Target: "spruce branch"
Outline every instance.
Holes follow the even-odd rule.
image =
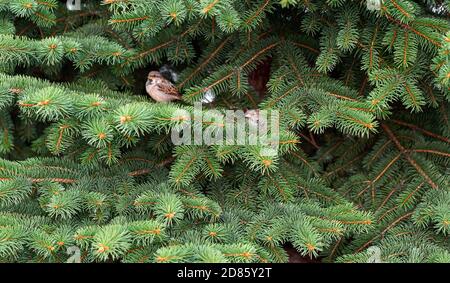
[[[439,187],[427,174],[420,166],[410,155],[408,151],[403,147],[389,127],[385,124],[382,124],[382,127],[389,137],[394,143],[400,152],[407,160],[417,171],[426,181],[433,189],[437,189]]]

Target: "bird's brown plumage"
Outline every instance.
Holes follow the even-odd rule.
[[[168,80],[162,76],[159,72],[155,71],[151,71],[148,75],[146,86],[146,91],[155,101],[160,102],[168,102],[176,100],[181,100],[181,96],[178,91],[176,87]]]

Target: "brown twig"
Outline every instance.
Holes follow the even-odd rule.
[[[395,119],[391,121],[402,126],[408,127],[416,131],[418,131],[428,136],[438,139],[442,141],[450,144],[450,140],[448,138],[438,135],[427,130],[421,128],[413,124],[412,124],[398,120],[395,120]]]
[[[426,181],[433,189],[437,189],[438,185],[432,180],[414,159],[410,156],[410,152],[404,148],[391,130],[386,124],[382,124],[381,126],[386,133],[389,137],[394,143],[400,152],[406,159],[417,171]]]
[[[39,183],[47,181],[53,182],[70,184],[78,181],[77,179],[67,178],[35,178],[31,179],[32,183]],[[144,175],[149,173],[153,170],[150,168],[143,168],[145,169],[141,169],[133,171],[128,173],[128,176],[134,177]],[[173,162],[175,158],[174,157],[170,157],[166,159],[157,164],[156,167],[163,167]],[[7,177],[9,178],[0,178],[0,181],[9,181],[14,179],[12,178]]]

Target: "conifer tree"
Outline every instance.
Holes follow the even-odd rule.
[[[78,1],[81,10],[67,10],[66,1],[48,0],[0,0],[0,262],[68,262],[70,247],[79,248],[82,262],[232,262],[288,262],[286,246],[291,244],[302,256],[320,259],[324,262],[370,262],[372,246],[380,248],[382,262],[450,262],[450,117],[450,0],[141,0]],[[175,113],[193,113],[195,103],[204,100],[206,92],[214,95],[214,101],[206,106],[222,113],[229,109],[253,109],[280,111],[280,136],[277,155],[261,155],[261,145],[174,145],[170,135],[186,118]],[[170,77],[183,97],[182,102],[156,103],[144,93],[148,71],[159,69],[169,65],[177,74]],[[207,122],[195,124],[202,129],[221,126]]]

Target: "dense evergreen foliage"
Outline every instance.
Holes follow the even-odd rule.
[[[81,0],[81,11],[69,11],[64,0],[0,0],[0,262],[67,262],[67,248],[74,246],[80,249],[82,262],[285,262],[289,259],[283,247],[289,243],[302,255],[333,262],[367,262],[371,254],[369,248],[375,245],[381,249],[381,260],[387,262],[450,262],[450,124],[450,0],[379,0],[379,9],[368,9],[367,0]],[[262,156],[259,146],[219,145],[172,145],[170,131],[181,122],[173,116],[180,108],[192,113],[194,103],[201,100],[207,91],[215,94],[215,101],[207,107],[223,111],[230,109],[254,109],[279,110],[281,119],[279,150],[276,156]],[[147,73],[168,64],[178,72],[176,86],[183,95],[183,102],[162,104],[153,102],[144,92]]]

